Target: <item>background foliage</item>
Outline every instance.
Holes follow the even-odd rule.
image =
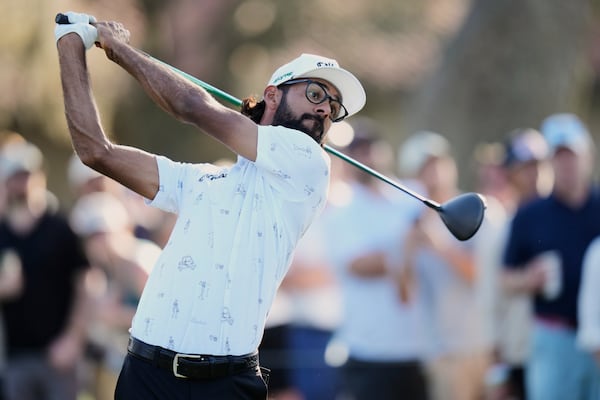
[[[471,154],[481,142],[501,141],[514,127],[538,127],[542,117],[554,112],[571,111],[580,114],[594,131],[598,125],[597,82],[599,61],[598,24],[595,18],[596,3],[588,0],[419,0],[405,1],[383,0],[285,0],[174,0],[169,2],[154,0],[60,0],[56,1],[26,0],[0,2],[0,9],[5,17],[3,33],[0,37],[0,130],[18,131],[45,150],[51,187],[60,198],[69,199],[65,178],[66,161],[72,151],[64,117],[53,31],[53,16],[60,11],[72,10],[92,13],[99,19],[116,19],[131,29],[133,45],[238,97],[261,93],[274,68],[305,51],[333,57],[359,77],[367,89],[367,106],[361,114],[375,118],[392,145],[397,147],[407,135],[422,129],[434,130],[451,138],[461,171],[463,188],[473,189]],[[96,48],[88,54],[92,80],[105,127],[114,140],[185,161],[210,161],[233,156],[219,144],[167,116],[144,96],[133,79],[106,59]]]

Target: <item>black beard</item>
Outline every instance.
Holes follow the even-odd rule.
[[[324,118],[318,116],[305,113],[298,118],[295,118],[289,108],[285,97],[283,97],[282,101],[277,109],[273,119],[272,125],[277,126],[283,126],[287,128],[298,130],[305,133],[312,138],[319,144],[321,144],[325,133],[324,122]],[[307,120],[314,121],[311,128],[307,127],[303,122]]]

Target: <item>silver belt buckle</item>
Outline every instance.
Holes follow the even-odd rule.
[[[173,359],[173,364],[172,364],[174,376],[178,378],[183,378],[187,379],[188,377],[184,375],[178,373],[179,359],[180,357],[194,359],[200,359],[200,361],[202,361],[204,357],[202,355],[188,354],[176,353]]]

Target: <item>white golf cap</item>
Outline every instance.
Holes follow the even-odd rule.
[[[554,114],[548,117],[542,122],[541,131],[545,138],[550,148],[552,155],[560,148],[566,148],[578,154],[587,151],[593,144],[592,139],[585,125],[576,115],[568,113],[562,113],[558,114]]]
[[[444,137],[436,132],[426,131],[418,131],[409,137],[401,146],[398,159],[399,169],[406,177],[413,177],[417,175],[425,165],[430,158],[436,158],[449,156],[451,151],[449,141]]]
[[[125,207],[122,202],[112,195],[106,192],[95,192],[81,197],[72,208],[70,216],[70,223],[71,227],[76,234],[83,236],[88,236],[97,233],[111,233],[118,232],[130,226],[131,220]]]
[[[346,108],[348,112],[348,116],[355,114],[363,108],[366,102],[366,94],[364,88],[356,77],[348,71],[340,67],[336,60],[316,55],[304,53],[297,58],[278,68],[273,74],[268,83],[270,85],[278,86],[287,81],[298,78],[319,78],[328,81],[339,91],[342,103]]]
[[[89,167],[84,164],[76,154],[73,154],[70,158],[68,165],[67,172],[68,180],[70,185],[75,188],[79,187],[92,179],[98,178],[103,176],[103,175]]]
[[[31,143],[26,141],[17,141],[6,144],[0,151],[0,174],[3,178],[7,178],[19,172],[27,172],[32,173],[41,170],[43,162],[43,156],[38,147]]]

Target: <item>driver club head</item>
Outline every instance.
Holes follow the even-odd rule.
[[[462,241],[470,239],[478,230],[484,218],[484,213],[486,206],[485,199],[481,194],[471,192],[462,194],[442,204],[439,209],[438,212],[443,222],[451,233],[458,239]]]

